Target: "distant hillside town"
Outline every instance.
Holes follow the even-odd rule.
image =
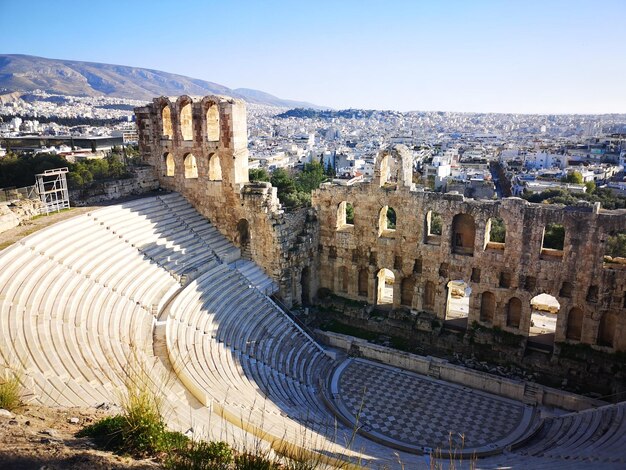
[[[262,169],[270,173],[280,168],[296,173],[307,163],[320,162],[328,175],[345,184],[372,178],[375,155],[388,144],[406,144],[413,156],[414,182],[428,190],[459,193],[477,199],[517,196],[567,203],[563,195],[578,201],[596,202],[599,197],[591,194],[626,196],[626,183],[623,170],[626,153],[626,115],[538,115],[432,112],[421,111],[409,112],[365,110],[339,110],[289,109],[266,105],[248,104],[248,131],[251,169]],[[133,112],[134,107],[144,105],[145,101],[105,96],[67,96],[37,90],[27,93],[11,92],[0,95],[0,157],[8,152],[45,153],[59,154],[71,162],[103,157],[114,147],[137,144],[137,133]]]

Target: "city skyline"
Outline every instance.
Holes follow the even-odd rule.
[[[618,28],[609,22],[626,14],[626,3],[610,0],[599,2],[475,2],[469,5],[463,3],[395,2],[390,6],[379,2],[318,2],[311,4],[232,2],[228,5],[212,2],[188,2],[178,7],[167,1],[75,5],[71,2],[32,2],[27,5],[6,1],[0,4],[0,14],[6,18],[24,17],[25,21],[6,22],[0,34],[4,52],[150,68],[215,82],[233,88],[255,88],[286,99],[302,100],[338,109],[345,108],[548,114],[589,114],[622,113],[626,111],[626,88],[620,84],[626,74]]]

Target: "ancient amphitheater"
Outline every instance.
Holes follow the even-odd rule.
[[[367,192],[372,189],[345,188],[324,196],[324,187],[317,196],[318,206],[294,223],[281,212],[273,187],[247,183],[245,107],[240,101],[213,96],[198,100],[183,96],[174,104],[164,97],[137,111],[142,157],[158,171],[162,193],[107,207],[64,221],[27,237],[0,252],[0,361],[23,369],[22,381],[29,400],[53,406],[92,406],[117,400],[134,367],[147,369],[163,395],[169,426],[197,437],[242,443],[258,440],[276,449],[286,444],[373,467],[429,468],[429,455],[435,448],[447,452],[451,438],[458,457],[478,456],[473,468],[623,468],[626,464],[626,405],[596,402],[562,392],[563,410],[545,406],[545,399],[529,399],[541,390],[529,384],[517,384],[523,392],[517,399],[504,389],[514,385],[495,377],[486,381],[498,385],[489,391],[444,381],[445,373],[422,374],[346,354],[318,343],[272,300],[273,293],[289,304],[321,287],[334,287],[327,257],[330,243],[320,242],[332,225],[334,237],[349,237],[324,211],[336,211],[346,197],[341,191]],[[435,367],[433,359],[405,356],[408,361]],[[616,330],[613,348],[624,345],[621,330]],[[366,295],[376,296],[375,285],[365,285]],[[357,279],[346,291],[359,295]],[[611,281],[624,286],[621,271]],[[544,398],[561,392],[541,389]],[[347,251],[351,242],[331,245]],[[581,338],[593,337],[587,328]],[[457,201],[446,203],[452,212]],[[615,328],[624,323],[619,315]],[[540,268],[537,283],[543,282]]]

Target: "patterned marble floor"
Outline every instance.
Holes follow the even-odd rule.
[[[523,404],[486,393],[375,363],[353,358],[345,367],[338,369],[334,378],[334,399],[339,408],[355,422],[357,418],[364,431],[413,447],[449,450],[451,447],[449,440],[452,438],[452,449],[487,448],[520,430],[526,410]]]

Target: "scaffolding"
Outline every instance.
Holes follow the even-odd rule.
[[[60,168],[48,170],[36,175],[36,185],[40,200],[44,205],[43,213],[57,212],[70,207],[69,196],[67,185],[66,175],[68,172],[68,167]]]

